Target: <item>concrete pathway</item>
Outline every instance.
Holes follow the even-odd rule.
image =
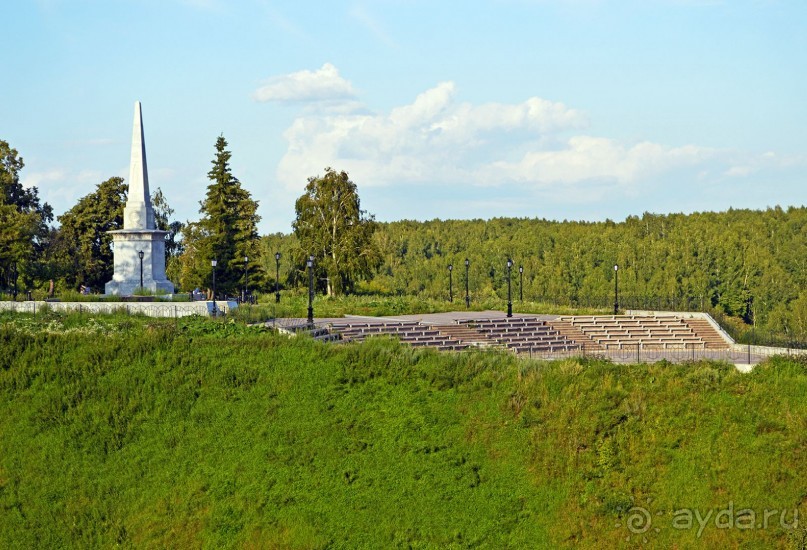
[[[366,316],[346,315],[345,318],[356,319],[369,319],[380,322],[409,321],[415,321],[430,325],[434,324],[441,325],[451,324],[463,320],[473,320],[502,319],[506,318],[506,313],[501,311],[491,310],[484,311],[459,311],[436,313],[414,314],[384,317],[374,317]],[[559,315],[528,314],[514,313],[513,318],[535,318],[541,320],[553,320],[559,317]]]

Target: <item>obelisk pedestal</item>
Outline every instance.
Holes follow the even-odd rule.
[[[105,284],[105,294],[131,295],[140,289],[154,293],[163,292],[170,294],[174,292],[174,286],[165,273],[165,237],[167,232],[156,229],[154,213],[150,198],[145,145],[140,101],[135,106],[129,180],[129,188],[124,213],[124,230],[109,231],[113,238],[114,270],[113,279]]]

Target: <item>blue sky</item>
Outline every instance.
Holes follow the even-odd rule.
[[[61,213],[109,176],[127,176],[134,100],[142,101],[151,188],[161,187],[180,220],[197,219],[218,134],[229,140],[234,174],[260,203],[261,232],[289,231],[296,201],[310,176],[320,175],[326,166],[348,171],[358,186],[364,208],[381,220],[514,216],[556,219],[621,220],[629,215],[807,204],[807,2],[766,0],[518,0],[447,2],[408,0],[298,2],[199,0],[21,0],[3,8],[4,85],[0,87],[0,137],[19,150],[26,163],[21,178]]]

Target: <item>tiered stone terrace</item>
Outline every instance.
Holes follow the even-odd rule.
[[[707,341],[701,336],[681,317],[668,315],[658,316],[612,316],[586,316],[560,317],[559,321],[568,323],[588,338],[603,350],[633,348],[638,346],[643,349],[706,349]],[[700,327],[703,331],[706,327]]]
[[[371,336],[392,336],[409,345],[431,347],[445,351],[459,351],[471,348],[486,347],[506,349],[515,353],[595,352],[638,349],[645,350],[684,350],[729,349],[729,344],[706,319],[686,318],[676,315],[626,315],[545,317],[541,318],[521,315],[509,318],[488,311],[486,317],[475,318],[467,314],[439,314],[415,319],[353,318],[329,320],[328,327],[334,338],[346,341],[362,341]]]
[[[331,323],[331,329],[340,334],[343,340],[350,341],[362,341],[371,336],[390,336],[398,338],[402,342],[414,346],[427,346],[436,348],[443,351],[458,351],[469,347],[456,339],[443,334],[438,330],[415,321],[387,321],[379,320],[379,322],[336,321]]]
[[[517,353],[537,352],[573,351],[582,349],[580,345],[554,329],[545,321],[534,318],[515,317],[511,318],[475,320],[461,320],[460,324],[473,328],[482,336]]]

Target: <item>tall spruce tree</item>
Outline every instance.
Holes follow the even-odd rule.
[[[216,273],[216,287],[218,293],[237,294],[244,284],[244,257],[250,257],[250,279],[260,276],[257,272],[258,234],[257,225],[261,218],[257,215],[258,202],[252,199],[250,193],[242,187],[240,182],[232,173],[230,165],[231,152],[227,150],[227,142],[223,136],[218,136],[216,143],[216,155],[208,175],[210,181],[205,199],[200,202],[202,218],[197,222],[188,223],[183,230],[184,251],[182,256],[180,282],[183,288],[188,289],[198,286],[212,288],[212,271],[211,260],[217,260]]]

